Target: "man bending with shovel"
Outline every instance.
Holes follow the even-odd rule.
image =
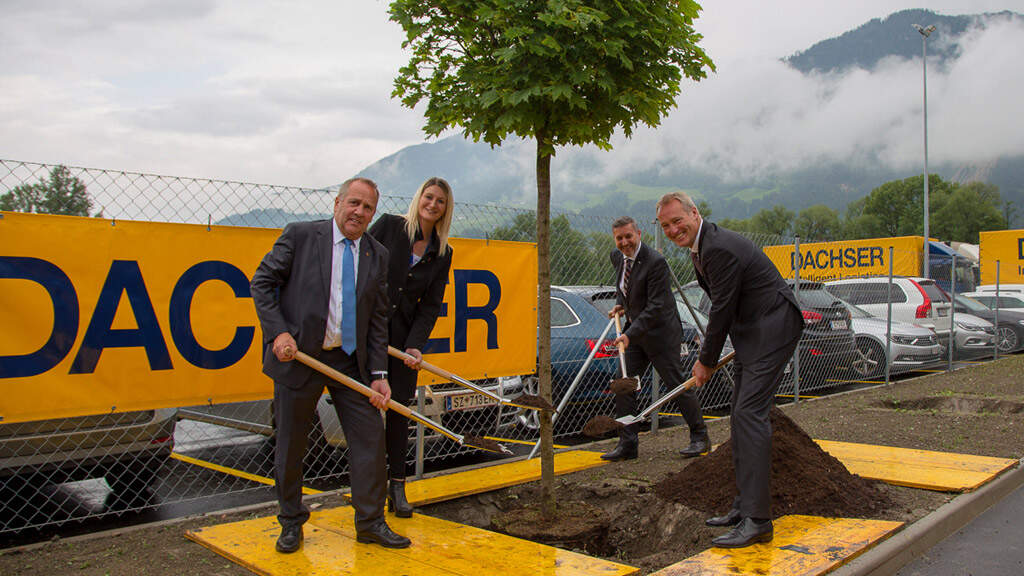
[[[703,220],[692,200],[684,192],[666,194],[657,202],[656,213],[664,234],[678,246],[689,249],[698,282],[711,299],[711,306],[705,340],[692,372],[698,387],[709,380],[728,334],[735,349],[735,375],[731,406],[730,426],[737,492],[732,508],[726,514],[707,519],[708,526],[732,527],[732,531],[711,540],[716,547],[737,548],[772,540],[770,483],[771,469],[771,428],[769,413],[785,367],[796,347],[803,328],[803,316],[793,293],[768,257],[746,237]]]
[[[626,321],[624,332],[616,338],[615,344],[625,349],[626,373],[636,376],[643,374],[652,364],[669,389],[674,389],[685,380],[680,355],[682,336],[682,327],[670,285],[670,272],[664,257],[652,248],[641,242],[641,233],[632,218],[625,216],[615,220],[611,226],[617,249],[611,252],[610,259],[617,273],[616,304],[610,312],[609,317],[624,313]],[[690,443],[679,452],[686,458],[707,454],[710,449],[710,441],[696,394],[690,389],[678,395],[678,403],[690,430]],[[618,445],[611,451],[602,455],[602,459],[615,461],[636,458],[638,454],[638,422],[620,428]],[[615,394],[615,416],[620,417],[637,414],[637,389]]]

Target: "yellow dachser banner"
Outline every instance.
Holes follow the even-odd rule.
[[[979,245],[981,284],[996,284],[998,279],[999,284],[1019,284],[1024,283],[1024,228],[1014,230],[990,231],[980,232],[980,241]]]
[[[263,256],[269,251],[281,230],[235,227],[156,223],[2,212],[0,223],[0,423],[122,411],[253,400],[272,396],[272,383],[261,371],[261,336],[248,284]],[[535,244],[452,238],[455,254],[441,313],[426,349],[428,361],[470,379],[532,373],[535,369],[537,269]],[[430,374],[422,373],[420,384],[431,383]]]

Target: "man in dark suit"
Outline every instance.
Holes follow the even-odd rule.
[[[343,183],[334,203],[334,219],[289,224],[259,266],[251,281],[252,295],[263,333],[264,351],[263,372],[274,379],[274,411],[276,426],[275,485],[280,507],[279,520],[283,528],[275,547],[284,554],[299,550],[303,537],[302,526],[309,518],[309,509],[301,502],[302,462],[317,403],[326,385],[348,442],[352,502],[358,541],[396,548],[409,547],[410,540],[391,531],[384,519],[385,490],[384,427],[379,409],[384,409],[391,394],[387,378],[387,250],[365,232],[374,215],[379,195],[375,182],[358,177]],[[298,349],[359,381],[369,383],[375,394],[369,399],[292,359]]]
[[[680,355],[682,340],[682,327],[670,285],[670,273],[667,263],[660,253],[641,242],[641,233],[631,217],[621,217],[612,224],[613,235],[618,249],[611,252],[610,259],[616,271],[616,304],[608,315],[625,314],[626,321],[623,333],[614,342],[625,344],[625,362],[628,376],[640,377],[652,364],[668,388],[672,390],[685,380]],[[685,457],[693,457],[709,453],[710,442],[699,402],[695,394],[688,390],[676,398],[690,431],[690,444],[679,452]],[[602,455],[603,459],[612,461],[636,458],[638,453],[638,423],[621,428],[619,442],[613,450]],[[619,417],[637,413],[637,397],[635,392],[624,394],[617,394],[615,398],[615,415]]]
[[[771,469],[771,428],[769,412],[786,366],[796,347],[803,328],[802,313],[793,293],[768,257],[746,237],[703,220],[692,200],[683,192],[664,195],[657,204],[657,218],[666,236],[678,246],[689,248],[698,282],[712,300],[705,340],[692,372],[700,386],[710,379],[728,334],[736,353],[734,388],[731,401],[731,437],[738,494],[729,513],[706,520],[709,526],[731,526],[733,530],[711,541],[717,547],[735,548],[772,540],[770,481]]]

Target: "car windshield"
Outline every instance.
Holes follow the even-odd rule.
[[[970,297],[960,295],[956,295],[956,303],[972,311],[979,311],[983,312],[989,310],[989,308],[980,302]]]
[[[869,318],[873,317],[869,313],[855,305],[845,301],[841,302],[849,309],[852,318]]]
[[[675,296],[676,304],[680,317],[683,322],[693,326],[699,326],[703,328],[707,326],[707,317],[694,307],[692,315],[690,310],[678,295]],[[695,304],[691,300],[691,306]]]

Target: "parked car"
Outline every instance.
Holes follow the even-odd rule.
[[[850,314],[844,303],[827,291],[821,282],[801,280],[798,290],[794,290],[806,324],[798,346],[801,390],[826,386],[828,380],[841,376],[852,364],[858,356],[854,333],[850,323]],[[695,280],[685,286],[683,290],[688,300],[704,314],[709,312],[711,305],[710,299],[699,286]],[[791,379],[782,383],[779,393],[787,393],[794,388]],[[789,279],[786,283],[792,288],[796,288],[795,280]],[[792,362],[786,369],[787,376],[793,373]]]
[[[0,423],[0,481],[6,490],[1,500],[17,514],[17,503],[9,499],[22,489],[30,490],[51,484],[97,478],[105,479],[118,503],[136,504],[149,502],[153,494],[151,488],[161,466],[170,456],[173,448],[176,417],[176,409],[159,409],[123,412],[23,422]]]
[[[608,313],[614,305],[615,289],[610,286],[551,286],[551,359],[553,402],[557,407],[566,395],[573,381],[580,372],[589,353],[597,346],[594,359],[556,420],[556,429],[563,433],[578,431],[593,415],[611,415],[614,396],[609,387],[611,380],[621,377],[618,350],[614,345],[615,329],[611,328],[603,340],[597,341],[609,322]],[[723,371],[697,392],[704,408],[708,409],[728,403],[728,394],[715,393],[722,387],[729,385]],[[688,373],[699,349],[698,332],[692,324],[683,322],[683,335],[680,351],[683,360],[684,372]],[[653,370],[644,375],[632,375],[641,377],[640,405],[644,406],[650,402],[651,374]],[[522,414],[521,423],[533,431],[537,426],[536,414],[531,412]],[[535,389],[531,386],[528,391],[536,393]],[[668,388],[663,384],[663,392]]]
[[[1012,283],[1002,283],[998,285],[994,284],[986,284],[977,286],[975,291],[980,292],[991,292],[993,293],[998,291],[1001,294],[1024,294],[1024,284]]]
[[[999,291],[998,296],[996,292],[971,292],[963,293],[963,295],[972,298],[978,302],[991,309],[999,308],[1001,310],[1024,310],[1024,293]]]
[[[995,335],[995,341],[1000,353],[1010,353],[1024,348],[1024,309],[1002,309],[998,310],[998,328]],[[954,317],[958,318],[963,314],[969,314],[995,324],[997,313],[989,307],[982,303],[980,299],[972,297],[967,294],[956,294],[955,299]]]
[[[889,277],[869,277],[865,278],[852,278],[825,282],[826,290],[845,301],[856,305],[873,316],[884,319],[888,317],[891,302],[891,320],[920,325],[933,330],[944,347],[949,345],[951,324],[950,317],[952,306],[947,295],[930,279],[914,277],[893,277],[890,285]]]
[[[947,294],[931,279],[916,277],[893,277],[891,284],[888,277],[868,277],[829,281],[825,283],[826,289],[843,300],[856,305],[873,316],[884,319],[888,317],[891,300],[891,320],[916,324],[932,329],[936,334],[944,348],[950,344],[952,305]],[[975,316],[962,314],[957,316],[954,345],[957,357],[974,356],[985,352],[993,344],[995,331],[991,323]]]
[[[857,356],[849,367],[855,375],[862,379],[876,378],[884,375],[888,360],[890,373],[899,373],[923,368],[940,363],[943,359],[943,348],[932,330],[918,325],[895,321],[888,324],[884,319],[876,318],[864,310],[850,303],[845,303],[851,314],[851,325],[856,338]]]

